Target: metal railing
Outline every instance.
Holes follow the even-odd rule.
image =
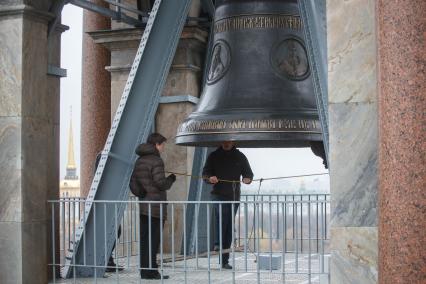
[[[178,282],[200,277],[209,282],[223,278],[225,274],[217,272],[229,271],[230,277],[229,282],[233,283],[242,277],[250,277],[260,283],[264,277],[278,277],[280,281],[293,281],[300,278],[300,283],[328,283],[329,274],[328,270],[329,236],[328,228],[330,207],[329,194],[253,195],[242,195],[240,202],[188,201],[167,201],[168,219],[159,231],[158,268],[159,273],[169,273]],[[130,274],[140,279],[140,272],[156,269],[151,257],[148,265],[141,265],[140,240],[145,228],[152,232],[153,209],[163,202],[143,202],[132,197],[125,202],[127,206],[123,218],[117,221],[115,232],[115,240],[116,246],[112,254],[117,264],[123,266],[126,272],[126,278]],[[76,229],[82,217],[85,199],[81,198],[63,198],[49,202],[52,210],[52,227],[55,223],[55,218],[59,218],[60,259],[54,259],[50,265],[54,274],[58,276],[58,269],[64,266],[67,253],[73,250]],[[206,229],[207,251],[198,250],[202,239],[197,235],[194,254],[187,254],[185,249],[187,245],[186,213],[188,206],[196,206],[198,212],[206,209],[206,220],[200,220],[197,213],[194,231],[198,233],[201,226]],[[77,278],[76,269],[84,268],[102,271],[106,268],[114,270],[118,281],[125,282],[118,270],[118,266],[107,267],[109,253],[105,251],[105,264],[100,266],[89,260],[82,263],[71,262],[71,266],[75,268],[72,276]],[[123,203],[118,201],[94,201],[95,212],[104,212]],[[227,230],[224,220],[228,217],[230,224],[232,246],[226,247],[223,230]],[[140,206],[146,206],[148,210],[148,226],[141,227]],[[221,264],[225,253],[230,253],[229,263],[233,269],[225,270]],[[155,240],[148,238],[147,245],[148,251],[152,257],[151,249]],[[164,208],[160,205],[160,220],[165,215]],[[228,212],[236,212],[234,218],[229,218]],[[103,277],[102,273],[94,273],[95,277]],[[57,237],[53,229],[52,241]],[[184,249],[179,249],[182,241]],[[215,251],[214,243],[219,244]],[[117,229],[121,227],[121,236]],[[55,212],[59,212],[59,216],[55,216]],[[102,238],[106,246],[106,238]]]
[[[329,206],[325,205],[321,206],[322,202],[329,203],[329,194],[324,194],[244,194],[240,196],[242,201],[255,201],[260,202],[260,233],[255,237],[261,240],[276,240],[281,239],[282,226],[284,226],[285,238],[286,242],[285,247],[288,252],[297,250],[302,252],[306,249],[309,241],[313,242],[315,246],[315,251],[318,252],[320,248],[320,244],[321,238],[328,240],[328,215],[330,211]],[[243,223],[244,213],[240,209],[237,214],[238,242],[239,246],[243,237],[241,227]],[[301,205],[300,201],[314,201],[313,205],[309,208]],[[284,216],[280,215],[281,210],[276,203],[284,202]],[[249,224],[253,218],[248,217]],[[311,234],[309,237],[309,230],[311,230]]]

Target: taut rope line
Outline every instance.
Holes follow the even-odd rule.
[[[330,173],[317,173],[315,174],[296,175],[290,176],[275,177],[267,178],[253,179],[252,182],[260,182],[260,183],[267,180],[272,180],[285,179],[302,177],[317,176],[323,175],[327,175]],[[181,173],[169,171],[165,171],[166,173],[171,174],[190,177],[194,179],[200,179],[207,180],[210,178],[203,176],[197,176],[185,173]],[[241,181],[239,180],[234,180],[218,179],[219,182],[238,183]]]

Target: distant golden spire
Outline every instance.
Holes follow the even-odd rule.
[[[70,113],[70,124],[69,128],[68,147],[68,158],[67,169],[76,169],[76,165],[74,155],[74,143],[73,138],[72,119],[72,108],[71,106]]]

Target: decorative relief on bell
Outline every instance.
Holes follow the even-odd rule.
[[[230,66],[231,56],[230,48],[228,44],[223,40],[218,40],[215,44],[214,48],[213,48],[211,64],[209,70],[207,81],[208,84],[212,84],[216,82],[222,78],[225,74]]]
[[[309,65],[306,50],[301,40],[295,37],[293,38],[289,38],[282,41],[277,44],[272,48],[271,57],[271,62],[277,74],[285,77],[292,80],[302,80],[306,79],[309,75]]]

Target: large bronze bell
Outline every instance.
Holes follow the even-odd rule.
[[[318,116],[307,54],[304,43],[302,22],[299,16],[297,0],[265,0],[261,1],[239,0],[217,0],[214,25],[214,41],[211,60],[203,96],[196,110],[179,127],[176,138],[176,144],[192,146],[214,146],[224,140],[237,141],[238,147],[306,147],[313,141],[322,141],[321,128]]]

